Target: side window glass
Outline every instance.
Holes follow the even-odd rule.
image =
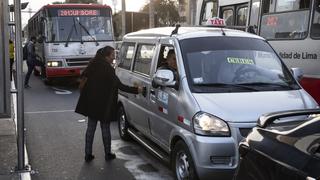
[[[311,29],[311,37],[316,38],[320,38],[320,0],[316,0],[318,1],[315,1],[315,5],[313,19]]]
[[[246,24],[248,11],[248,7],[242,7],[238,9],[237,14],[237,25],[240,26],[245,26]]]
[[[138,72],[149,76],[150,72],[150,68],[153,56],[154,56],[155,49],[155,45],[139,45],[137,50],[137,54],[135,58],[135,61],[133,70],[136,72]]]
[[[130,70],[131,62],[133,58],[134,54],[134,50],[135,46],[132,42],[132,44],[130,43],[131,44],[127,43],[124,43],[121,48],[120,53],[120,62],[118,66],[125,69]]]
[[[222,16],[223,14],[223,20],[224,18],[227,26],[232,26],[234,24],[233,15],[234,17],[233,10],[231,9],[226,9],[225,11],[224,9]]]
[[[207,20],[212,17],[217,16],[217,1],[207,1],[208,2],[204,2],[203,8],[202,10],[202,14],[201,25],[206,24]]]

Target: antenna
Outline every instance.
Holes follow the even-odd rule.
[[[224,28],[221,28],[222,34],[224,37],[226,35],[224,30],[222,29]]]
[[[170,36],[171,36],[178,33],[178,29],[179,29],[181,25],[180,24],[176,24],[175,27],[175,28],[172,32]]]

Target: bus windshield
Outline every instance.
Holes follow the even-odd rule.
[[[181,42],[182,52],[187,71],[189,83],[193,86],[193,90],[200,92],[225,92],[226,88],[233,88],[229,91],[243,91],[244,89],[237,87],[242,86],[246,86],[246,90],[251,90],[253,89],[261,91],[286,90],[295,89],[299,88],[287,69],[269,45],[265,41],[256,39],[229,37],[207,37],[205,38],[198,38],[182,40]],[[194,46],[194,44],[201,44],[201,46]]]
[[[66,16],[62,16],[63,12],[58,12],[58,16],[52,16],[47,19],[47,31],[46,33],[47,41],[52,42],[72,42],[95,41],[106,41],[113,40],[111,17],[109,16],[101,16],[81,15],[74,10],[73,13],[66,14]]]

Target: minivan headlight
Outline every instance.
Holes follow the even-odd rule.
[[[230,136],[230,132],[229,127],[227,123],[221,119],[210,114],[203,112],[198,112],[193,118],[193,123],[194,129],[196,134],[208,136]]]

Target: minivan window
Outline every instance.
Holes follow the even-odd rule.
[[[136,72],[143,73],[141,74],[148,75],[149,77],[150,72],[150,68],[153,56],[154,56],[155,49],[155,45],[138,45],[137,54],[135,58],[134,66],[133,70]]]
[[[130,70],[131,62],[133,58],[134,54],[134,52],[135,44],[133,43],[124,43],[121,48],[120,53],[120,62],[118,66],[119,67],[129,70]]]
[[[290,73],[273,50],[268,43],[262,40],[251,38],[229,37],[204,37],[202,38],[185,39],[180,42],[183,57],[186,68],[188,80],[193,92],[227,92],[231,92],[256,91],[291,90],[300,88],[296,83]],[[194,46],[194,44],[201,44],[201,46]]]

